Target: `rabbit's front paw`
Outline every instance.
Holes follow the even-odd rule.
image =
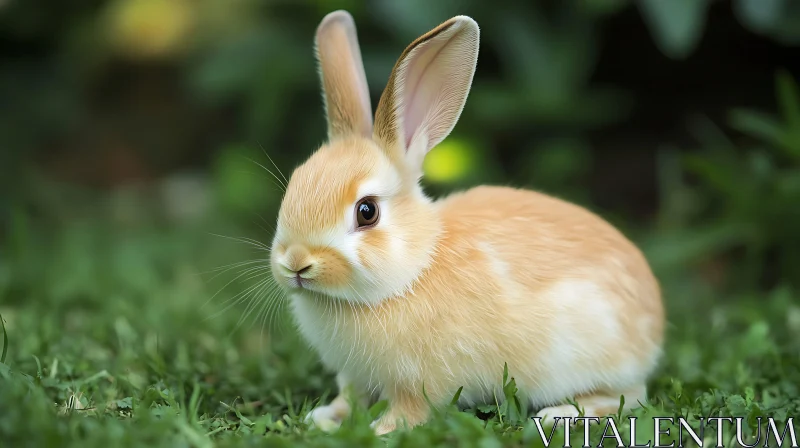
[[[314,409],[306,415],[305,422],[315,426],[323,431],[328,432],[338,429],[341,424],[342,419],[340,410],[335,407],[330,405],[321,406]]]
[[[559,425],[563,425],[567,418],[573,419],[579,417],[580,413],[576,407],[570,404],[564,405],[548,407],[541,409],[535,416],[542,419],[541,422],[542,426],[547,426],[555,424]]]
[[[388,421],[385,421],[381,419],[377,419],[372,422],[370,426],[373,430],[376,435],[379,436],[387,434],[396,430],[396,425]]]
[[[409,394],[401,393],[389,399],[391,404],[384,414],[376,420],[372,422],[371,427],[374,431],[376,435],[382,435],[390,433],[400,429],[410,429],[425,422],[428,415],[428,405],[424,398]]]

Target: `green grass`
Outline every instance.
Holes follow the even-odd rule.
[[[245,232],[219,223],[113,225],[101,219],[85,219],[58,228],[18,224],[0,258],[0,310],[5,324],[0,377],[0,447],[50,446],[113,447],[372,446],[542,446],[528,412],[506,404],[462,410],[445,409],[421,428],[380,438],[372,435],[369,424],[381,407],[360,410],[332,435],[306,426],[301,419],[309,406],[335,393],[333,375],[323,371],[314,356],[294,331],[284,309],[248,308],[248,301],[222,312],[225,301],[257,284],[259,278],[229,283],[241,269],[214,276],[209,270],[264,255],[250,246],[214,236],[210,232],[244,237]],[[714,290],[687,268],[663,279],[670,321],[666,359],[651,384],[651,404],[632,415],[644,417],[744,416],[753,424],[757,416],[774,417],[781,422],[800,413],[800,309],[797,295],[784,287],[762,293],[724,294]],[[591,425],[592,444],[597,445],[603,427]],[[572,434],[573,447],[582,445],[582,428]],[[506,394],[514,395],[513,379],[507,378]],[[619,427],[627,441],[628,427]],[[261,231],[247,235],[264,239]],[[554,447],[564,441],[559,432]],[[643,430],[639,437],[653,438]],[[504,366],[497,366],[499,379]]]

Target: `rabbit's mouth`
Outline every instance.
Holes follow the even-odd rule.
[[[285,282],[290,290],[297,292],[321,292],[319,288],[322,286],[319,282],[314,279],[302,276],[298,273],[293,276],[285,276]]]
[[[301,277],[299,273],[297,273],[294,279],[292,279],[293,286],[297,289],[307,289],[308,284],[312,281],[312,280]]]

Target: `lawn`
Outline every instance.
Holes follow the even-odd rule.
[[[307,346],[298,338],[277,292],[267,280],[263,249],[231,237],[244,237],[268,243],[271,217],[256,218],[238,227],[211,212],[209,218],[179,220],[156,215],[94,212],[77,211],[58,225],[17,216],[0,260],[0,309],[5,325],[0,376],[0,443],[2,447],[48,446],[113,447],[368,446],[543,446],[535,424],[512,405],[486,405],[476,409],[443,409],[425,426],[380,438],[373,436],[368,424],[381,408],[361,409],[336,432],[328,434],[303,424],[303,414],[320,400],[327,401],[335,391],[332,373],[324,372]],[[651,417],[684,417],[695,424],[700,417],[744,417],[744,434],[753,437],[759,417],[774,417],[782,429],[788,418],[800,415],[800,306],[791,289],[780,287],[758,294],[725,293],[690,272],[657,269],[665,291],[670,323],[666,357],[651,384],[649,406],[636,411],[639,444],[653,439]],[[572,446],[583,445],[583,429],[577,427],[571,435]],[[599,444],[603,426],[590,425],[593,446]],[[621,416],[619,432],[628,441],[628,416]],[[725,426],[725,446],[736,436],[732,426]],[[717,444],[713,429],[704,435],[707,447]],[[563,433],[557,432],[554,445],[562,445]],[[513,381],[508,377],[507,395],[513,394]],[[497,366],[498,379],[503,377],[503,366]],[[605,439],[604,445],[615,446],[614,439]],[[767,431],[762,429],[761,447]]]

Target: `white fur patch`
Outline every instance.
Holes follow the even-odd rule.
[[[368,179],[362,183],[359,187],[357,195],[357,200],[367,196],[385,197],[394,195],[398,192],[401,185],[401,180],[395,170],[383,168],[377,177]]]
[[[510,279],[511,273],[508,265],[503,258],[499,255],[491,244],[487,242],[478,242],[478,247],[481,251],[488,259],[493,274],[501,279]]]
[[[358,255],[358,248],[361,243],[361,234],[357,232],[353,233],[348,233],[340,237],[339,241],[335,246],[352,266],[359,266]]]
[[[535,416],[542,419],[541,424],[544,427],[550,426],[556,423],[563,426],[566,418],[573,419],[580,415],[579,410],[574,406],[570,404],[563,405],[543,408]]]
[[[637,381],[641,373],[641,365],[633,359],[624,365],[613,365],[603,362],[609,352],[624,350],[621,346],[626,344],[617,312],[612,303],[617,299],[590,281],[575,280],[559,282],[547,292],[545,303],[552,307],[553,317],[551,330],[554,334],[544,358],[546,369],[543,373],[544,390],[533,390],[530,397],[534,403],[546,404],[569,397],[578,392],[590,390],[600,385],[630,384]]]

